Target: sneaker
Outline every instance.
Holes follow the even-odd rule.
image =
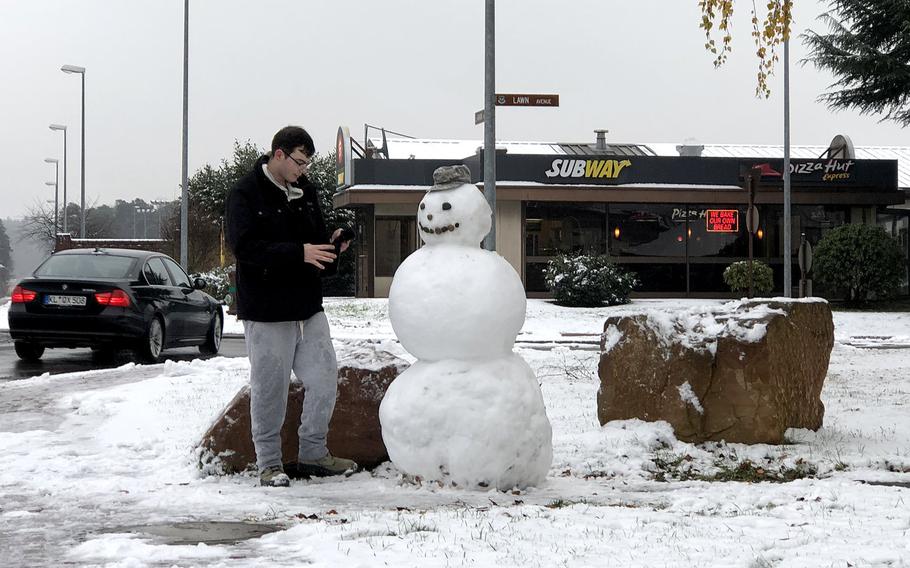
[[[281,466],[270,466],[260,471],[260,485],[270,487],[289,487],[289,478],[285,473]]]
[[[310,460],[298,462],[297,468],[299,475],[306,476],[324,477],[338,475],[350,475],[358,471],[359,467],[357,463],[352,460],[333,456],[329,454],[318,460]]]

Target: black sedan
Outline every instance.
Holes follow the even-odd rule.
[[[47,347],[89,347],[100,353],[110,353],[122,349],[132,349],[143,362],[157,362],[164,348],[198,345],[201,353],[216,354],[221,344],[223,317],[220,302],[201,291],[207,284],[202,278],[191,280],[175,260],[160,253],[125,249],[98,248],[66,250],[53,254],[38,267],[30,278],[21,281],[14,289],[8,316],[10,332],[18,356],[25,361],[37,361]]]

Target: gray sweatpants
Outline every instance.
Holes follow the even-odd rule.
[[[280,432],[285,419],[291,370],[304,385],[305,395],[299,431],[299,460],[316,460],[327,455],[326,438],[336,399],[338,370],[335,352],[331,341],[328,322],[323,311],[304,321],[272,322],[243,321],[246,343],[250,359],[251,409],[252,436],[255,447],[259,469],[282,463]]]

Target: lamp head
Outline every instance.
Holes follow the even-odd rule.
[[[44,182],[49,186],[55,186],[58,184],[55,182]]]
[[[50,124],[49,128],[54,131],[64,131],[64,133],[67,129],[67,125],[56,124]]]
[[[58,159],[52,158],[45,158],[44,162],[48,163],[56,164],[60,161]]]
[[[71,65],[65,65],[61,67],[61,71],[68,73],[85,74],[85,68],[83,67]]]

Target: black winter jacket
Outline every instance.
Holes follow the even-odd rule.
[[[264,155],[257,162],[252,171],[239,180],[229,193],[226,203],[226,239],[237,261],[236,269],[237,312],[239,319],[265,322],[304,320],[323,310],[321,277],[335,274],[337,262],[325,264],[325,271],[304,261],[304,243],[324,244],[329,242],[324,220],[320,209],[316,187],[302,175],[295,185],[304,191],[303,197],[289,201],[284,192],[265,176],[262,167],[269,159]]]

